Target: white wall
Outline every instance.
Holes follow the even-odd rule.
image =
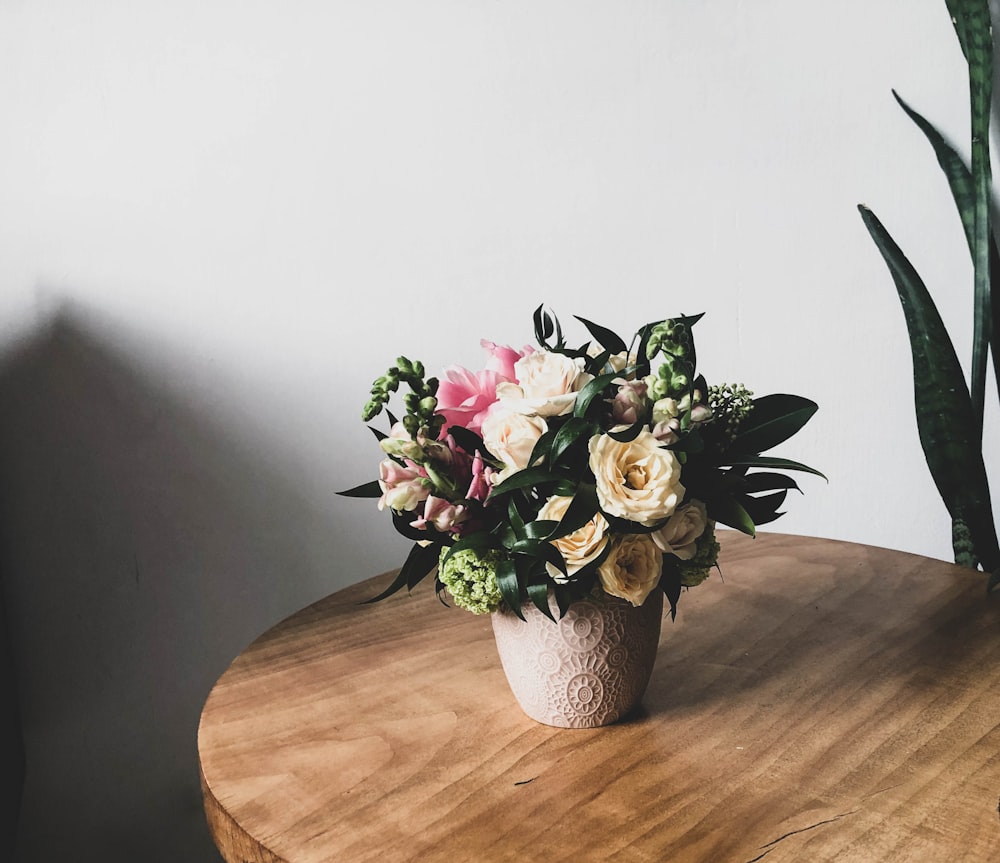
[[[967,89],[964,64],[943,0],[653,2],[649,0],[421,0],[136,3],[8,0],[0,6],[0,332],[7,361],[0,369],[3,554],[29,755],[24,859],[55,859],[60,839],[38,828],[53,787],[100,781],[101,794],[81,794],[79,830],[114,854],[211,859],[199,821],[194,743],[197,713],[210,685],[248,640],[292,610],[348,583],[398,565],[406,548],[371,502],[339,498],[334,492],[373,478],[379,454],[359,415],[371,381],[401,352],[437,370],[451,361],[478,366],[480,337],[519,345],[531,341],[531,311],[544,301],[567,322],[576,313],[625,332],[671,313],[707,313],[697,332],[702,369],[710,379],[742,381],[760,394],[787,390],[817,399],[821,413],[782,453],[822,468],[830,484],[809,477],[774,530],[847,539],[950,559],[949,525],[917,443],[906,329],[891,280],[855,209],[863,201],[875,210],[927,280],[968,367],[971,323],[971,269],[957,216],[930,148],[891,98],[893,87],[967,150]],[[990,379],[989,462],[998,495],[996,387]],[[139,827],[122,827],[123,800]]]

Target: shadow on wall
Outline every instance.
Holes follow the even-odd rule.
[[[246,644],[277,620],[331,590],[316,564],[332,550],[316,548],[314,540],[330,533],[323,515],[298,496],[288,480],[267,469],[265,457],[193,411],[71,315],[62,313],[42,334],[0,364],[0,557],[21,712],[26,768],[16,860],[27,863],[82,859],[113,861],[219,861],[204,824],[198,780],[196,733],[201,706],[216,678]]]

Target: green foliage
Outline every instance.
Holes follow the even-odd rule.
[[[999,257],[990,224],[991,180],[989,141],[993,47],[988,0],[945,0],[969,69],[971,166],[967,165],[935,127],[894,92],[897,102],[928,140],[946,177],[966,235],[974,270],[971,386],[967,384],[950,337],[930,293],[917,272],[870,208],[858,206],[863,220],[892,275],[906,323],[911,347],[918,432],[927,465],[952,520],[953,548],[956,563],[989,571],[988,590],[1000,583],[1000,554],[982,451],[982,439],[988,354],[992,353],[995,372],[999,371],[996,324],[1000,292],[991,287],[1000,277]]]

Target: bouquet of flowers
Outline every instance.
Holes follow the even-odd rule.
[[[390,427],[387,434],[372,427],[384,455],[377,479],[340,494],[378,499],[378,509],[390,511],[396,531],[415,541],[395,580],[370,603],[417,584],[435,569],[437,594],[474,613],[490,613],[504,604],[521,616],[521,603],[530,602],[551,619],[550,591],[561,615],[576,600],[608,594],[640,606],[654,590],[663,590],[673,618],[682,590],[702,583],[718,563],[717,523],[754,535],[755,527],[775,520],[789,490],[799,488],[786,471],[820,472],[798,462],[762,454],[795,434],[818,409],[814,401],[783,393],[756,398],[742,384],[709,385],[697,369],[693,328],[703,315],[677,317],[644,324],[627,343],[611,330],[577,316],[591,338],[577,348],[568,345],[557,317],[540,306],[533,315],[537,346],[517,349],[482,340],[489,361],[480,372],[452,366],[440,378],[427,378],[422,364],[403,357],[374,383],[362,417],[367,423],[386,410]],[[398,419],[387,406],[402,384],[410,390],[401,396],[404,412]]]

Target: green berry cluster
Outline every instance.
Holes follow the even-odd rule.
[[[738,432],[740,424],[745,420],[752,410],[753,393],[742,384],[723,384],[710,386],[708,390],[708,404],[712,411],[716,427],[721,435],[728,441],[732,441]]]

